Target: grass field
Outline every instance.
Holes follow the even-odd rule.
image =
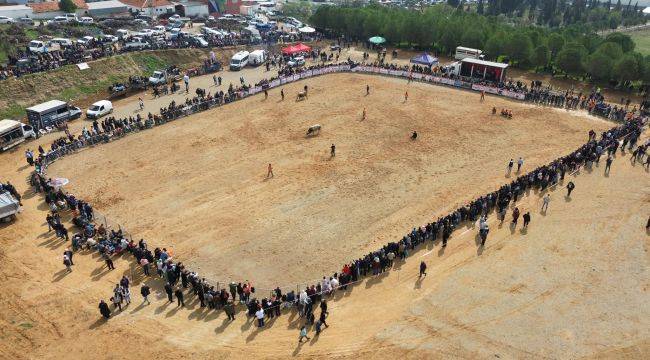
[[[646,30],[631,32],[630,34],[636,45],[636,50],[644,55],[650,55],[650,29],[644,29]]]

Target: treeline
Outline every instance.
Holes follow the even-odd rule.
[[[596,29],[614,29],[621,25],[628,26],[640,24],[646,21],[638,2],[634,3],[630,0],[625,5],[619,0],[575,0],[571,1],[565,0],[479,0],[476,6],[476,11],[480,14],[513,16],[528,20],[539,25],[547,25],[553,27],[575,24],[587,24]],[[446,2],[454,7],[463,6],[464,0],[449,0]]]
[[[482,49],[488,59],[502,61],[521,68],[542,70],[601,81],[613,81],[628,85],[637,81],[650,85],[650,56],[645,57],[634,51],[635,44],[629,36],[621,33],[613,33],[604,38],[579,26],[570,26],[557,29],[552,29],[535,26],[514,26],[506,23],[496,17],[486,16],[460,9],[453,10],[446,6],[434,6],[418,11],[377,6],[351,7],[320,6],[310,19],[311,24],[321,29],[356,40],[365,40],[372,36],[380,35],[386,38],[389,45],[413,47],[449,55],[453,54],[457,46],[461,46]]]

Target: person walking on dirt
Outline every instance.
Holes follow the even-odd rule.
[[[281,97],[281,101],[284,101],[285,97],[283,89],[281,89],[280,93]]]
[[[268,99],[268,90],[266,89],[264,89],[264,92],[265,100]]]
[[[546,212],[548,208],[550,201],[550,194],[546,194],[543,199],[543,204],[541,210],[542,212]]]
[[[140,98],[138,98],[140,111],[144,110],[144,103],[142,99],[143,98],[138,97]]]
[[[421,261],[419,269],[419,278],[420,278],[427,275],[426,272],[427,265],[426,264],[424,261]]]
[[[571,192],[574,190],[575,186],[573,182],[571,181],[570,180],[566,187],[567,189],[567,197],[568,199],[571,195]]]
[[[224,307],[224,310],[229,320],[234,321],[235,319],[235,312],[234,299],[233,297],[233,301],[228,301]]]
[[[510,175],[514,165],[514,161],[515,160],[511,159],[510,160],[507,167],[507,174],[505,175],[509,176]]]
[[[521,156],[518,160],[517,165],[518,166],[517,169],[517,173],[519,173],[522,166],[523,166],[524,160]]]
[[[480,102],[483,102],[485,98],[485,91],[483,90],[481,91]]]
[[[330,148],[331,148],[331,149],[330,153],[331,157],[335,157],[336,153],[336,148],[335,144],[332,144]]]
[[[367,117],[367,114],[365,106],[363,109],[362,116],[362,120],[364,120],[365,121]]]
[[[608,156],[606,160],[605,173],[607,175],[609,175],[611,167],[613,160],[611,156]]]
[[[307,330],[305,325],[303,325],[300,330],[299,341],[299,343],[302,343],[302,340],[303,338],[307,340],[307,341],[311,340],[307,335]]]
[[[177,299],[178,306],[185,306],[184,301],[184,296],[181,288],[179,287],[174,293]]]
[[[527,228],[528,224],[530,223],[531,217],[530,212],[528,212],[523,215],[523,228]]]
[[[115,269],[114,264],[108,253],[104,252],[103,255],[102,255],[108,268],[108,270],[113,270]]]
[[[519,207],[515,207],[512,214],[512,225],[514,225],[516,227],[518,221],[519,215],[520,217],[520,212],[518,208]]]
[[[105,319],[109,319],[111,315],[111,311],[107,303],[102,299],[100,302],[98,307],[101,314]]]
[[[273,170],[271,163],[269,163],[268,166],[267,174],[267,178],[271,178],[274,177]]]
[[[68,248],[66,248],[63,254],[65,256],[67,256],[70,261],[70,264],[73,265],[74,265],[73,258],[73,252]]]
[[[72,265],[70,258],[66,255],[64,255],[63,258],[63,264],[65,265],[67,272],[72,272],[71,264]]]
[[[322,311],[321,312],[319,317],[319,321],[321,324],[322,327],[323,325],[327,328],[330,326],[326,323],[327,313]]]
[[[417,139],[418,135],[416,131],[413,131],[412,135],[411,136],[411,140],[413,140],[413,141]]]
[[[408,91],[405,91],[404,98],[404,102],[407,102],[408,98]]]
[[[366,95],[367,97],[370,93],[370,89],[369,85],[366,85]]]
[[[144,284],[141,287],[140,292],[143,298],[143,304],[146,302],[149,306],[150,302],[148,298],[148,297],[150,294],[151,293],[150,288],[148,285]]]

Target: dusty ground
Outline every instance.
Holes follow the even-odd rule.
[[[505,166],[510,158],[524,157],[529,170],[578,146],[589,129],[603,130],[612,126],[602,121],[576,117],[569,113],[533,107],[492,97],[482,104],[476,94],[421,84],[408,86],[404,81],[343,73],[307,81],[312,96],[305,102],[294,102],[293,97],[304,84],[300,83],[284,88],[288,100],[279,103],[278,91],[272,91],[269,98],[256,97],[77,154],[50,167],[49,175],[71,178],[70,190],[94,204],[97,209],[138,236],[169,247],[209,278],[219,282],[250,279],[260,287],[268,288],[316,279],[388,241],[465,201],[498,187],[504,180]],[[490,114],[491,106],[513,108],[516,117],[511,121]],[[305,139],[305,130],[314,123],[324,126],[319,137]],[[266,164],[273,163],[275,178],[266,181]],[[421,134],[416,142],[408,140],[412,129]],[[330,158],[329,147],[334,143],[337,147],[337,157]],[[402,101],[402,91],[410,90],[409,102]],[[367,107],[368,119],[361,122],[362,107]],[[371,86],[371,96],[365,96],[365,83]]]
[[[59,259],[66,244],[55,240],[44,225],[45,207],[23,184],[29,170],[23,166],[22,149],[0,156],[0,173],[25,192],[25,210],[16,223],[0,226],[0,274],[4,287],[0,302],[0,358],[127,358],[321,357],[406,358],[574,358],[579,357],[646,358],[650,352],[650,331],[648,234],[643,230],[650,208],[650,185],[647,171],[619,156],[607,178],[600,167],[572,178],[577,187],[571,199],[564,199],[562,189],[554,191],[549,213],[539,215],[540,195],[532,192],[517,205],[534,215],[528,232],[494,224],[485,250],[477,250],[474,228],[456,233],[445,251],[431,245],[413,254],[397,271],[363,282],[346,293],[339,292],[331,304],[330,328],[304,345],[296,345],[300,318],[288,313],[260,332],[242,313],[231,325],[222,313],[202,311],[191,296],[188,309],[178,309],[158,295],[150,306],[141,306],[136,284],[133,305],[107,322],[100,320],[96,305],[124,273],[142,281],[125,260],[116,261],[117,270],[108,273],[98,257],[83,253],[75,255],[75,271],[66,276]],[[585,129],[611,126],[573,112],[547,111],[490,97],[481,105],[476,94],[416,84],[409,85],[409,102],[400,103],[405,83],[383,78],[337,75],[307,82],[313,94],[307,102],[279,104],[275,91],[265,103],[260,96],[69,157],[51,169],[71,177],[74,190],[99,199],[98,206],[145,235],[151,244],[174,244],[177,255],[214,273],[236,254],[240,268],[217,273],[247,273],[259,284],[276,279],[298,280],[336,269],[344,261],[401,234],[410,227],[505,182],[504,167],[510,157],[525,156],[527,170],[584,142]],[[515,120],[506,121],[486,115],[492,104],[514,108]],[[303,139],[305,126],[318,122],[324,125],[320,138]],[[428,277],[418,282],[417,269],[420,259],[429,263]],[[276,178],[263,182],[267,161],[275,163]],[[109,160],[120,169],[111,173],[115,179],[101,179]],[[337,143],[337,159],[327,160],[330,142]],[[85,160],[98,162],[91,173],[82,175]],[[119,111],[131,111],[135,99],[121,101]],[[414,127],[421,135],[413,144],[406,138]],[[369,120],[359,121],[361,106],[368,106]],[[238,224],[234,235],[221,228],[232,222]],[[373,95],[363,97],[364,83],[371,83]],[[201,231],[187,225],[188,218],[205,228]],[[150,282],[160,296],[160,282],[149,278]],[[302,83],[287,87],[286,94],[293,94]],[[254,237],[258,227],[268,232],[261,238]],[[136,194],[146,184],[149,197]],[[151,205],[159,200],[169,203],[167,208]],[[184,159],[170,157],[172,153],[186,153]],[[274,245],[286,253],[268,253]],[[285,231],[291,227],[299,230],[289,236]],[[126,207],[127,197],[138,205]],[[149,182],[154,174],[163,180]],[[187,239],[176,235],[187,230]]]

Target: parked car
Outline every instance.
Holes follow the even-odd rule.
[[[152,30],[155,35],[164,35],[166,31],[165,27],[161,25],[158,25],[154,27],[153,30]]]
[[[125,38],[129,36],[129,31],[125,29],[118,29],[116,32],[117,37],[120,39],[121,39]]]
[[[87,45],[95,40],[92,36],[85,36],[80,39],[77,40],[77,43],[81,45]]]
[[[202,35],[200,35],[196,34],[198,35],[193,35],[192,38],[193,44],[198,47],[205,48],[209,47],[209,43],[204,39]]]
[[[81,17],[83,18],[79,19],[79,23],[86,25],[95,23],[94,22],[94,19],[90,17]]]
[[[304,66],[305,64],[305,58],[302,56],[298,56],[294,57],[287,62],[287,65],[290,67],[297,67]]]
[[[86,117],[90,119],[97,119],[103,116],[113,112],[113,107],[111,101],[107,100],[101,100],[92,104],[88,109],[86,113]]]
[[[124,49],[131,50],[140,50],[145,49],[150,47],[150,44],[145,40],[141,37],[132,37],[126,43],[125,42]]]
[[[48,51],[48,49],[44,42],[39,40],[33,40],[29,42],[28,47],[29,51],[33,53],[44,53]]]
[[[73,43],[70,39],[66,38],[52,38],[54,39],[50,40],[50,44],[56,44],[63,48],[64,47],[71,46]]]
[[[19,24],[26,25],[34,25],[34,20],[28,17],[20,17],[22,18],[18,18],[17,21]]]
[[[0,24],[9,24],[17,22],[13,19],[13,18],[5,16],[0,16]]]
[[[99,40],[104,43],[115,43],[120,40],[119,39],[117,36],[111,35],[103,34],[99,36]]]
[[[48,20],[46,24],[60,24],[67,23],[69,22],[68,18],[67,18],[63,16],[57,16],[50,20]]]

